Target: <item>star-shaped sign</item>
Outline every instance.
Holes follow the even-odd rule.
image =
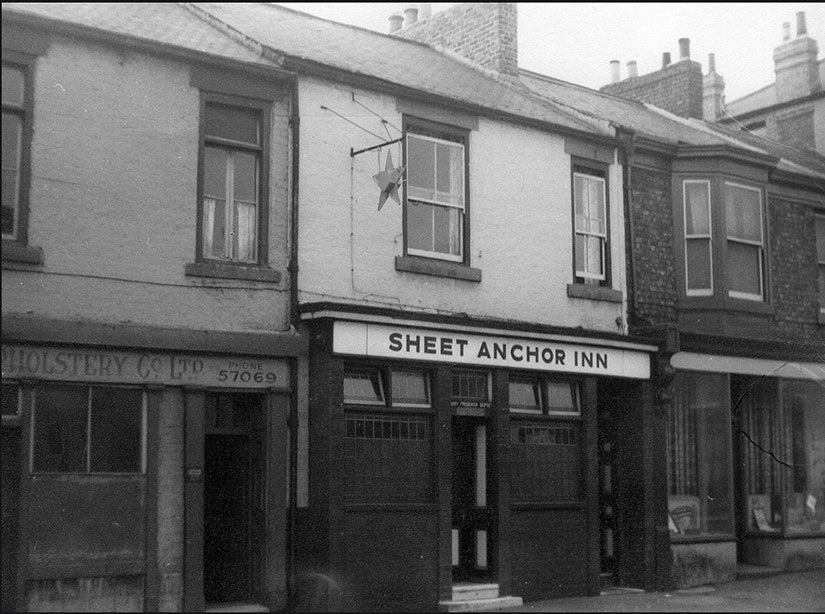
[[[396,203],[400,205],[400,198],[398,192],[398,188],[405,169],[404,167],[394,168],[392,160],[391,152],[388,151],[385,169],[372,177],[381,189],[378,207],[379,212],[388,198],[392,198]]]

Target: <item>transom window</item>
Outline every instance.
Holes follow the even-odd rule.
[[[725,195],[727,242],[726,271],[729,297],[762,300],[764,293],[764,251],[762,197],[761,190],[747,186],[725,182]]]
[[[511,375],[509,383],[509,408],[511,412],[541,415],[567,416],[581,416],[579,384],[575,382],[551,380],[536,376],[522,375]]]
[[[688,295],[695,296],[709,295],[713,292],[711,259],[712,255],[711,248],[710,181],[685,181],[683,185],[684,195],[685,243],[686,291]]]
[[[366,405],[387,406],[386,384],[389,378],[391,394],[389,399],[393,407],[414,407],[427,408],[432,407],[430,377],[426,371],[397,369],[386,369],[376,366],[346,364],[344,375],[344,402],[353,405]]]
[[[261,228],[263,213],[261,204],[264,143],[264,115],[262,109],[237,106],[207,99],[204,108],[204,142],[203,146],[200,257],[207,260],[218,260],[242,263],[257,263],[260,259]]]
[[[25,126],[27,122],[26,97],[27,73],[26,67],[8,63],[4,61],[2,65],[2,239],[20,240],[21,180],[24,152],[24,144]]]
[[[144,447],[145,421],[145,404],[142,389],[93,386],[47,385],[36,390],[33,419],[32,468],[33,472],[86,473],[142,473],[145,467]]]
[[[606,179],[606,172],[579,165],[573,165],[573,199],[575,234],[574,264],[577,283],[600,285],[606,285],[607,279],[608,253],[607,255],[608,238]]]
[[[406,249],[408,254],[461,262],[466,258],[464,252],[466,217],[465,186],[466,138],[416,128],[409,128],[406,137],[406,204],[405,227]]]

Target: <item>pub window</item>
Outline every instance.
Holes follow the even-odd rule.
[[[414,407],[431,407],[430,386],[430,381],[427,373],[418,371],[406,371],[394,370],[391,372],[392,390],[392,405],[395,407],[401,406]]]
[[[548,502],[579,501],[582,496],[581,473],[582,467],[580,425],[575,422],[539,422],[520,420],[511,423],[510,430],[511,458],[511,496],[515,502]]]
[[[34,403],[32,435],[32,471],[38,473],[140,473],[144,470],[145,418],[144,394],[140,389],[96,386],[48,385],[37,389]]]
[[[542,413],[541,385],[537,378],[522,378],[512,377],[509,382],[509,403],[510,411],[528,413]]]
[[[488,373],[483,371],[461,370],[453,370],[451,381],[451,394],[453,401],[482,402],[489,402],[491,398],[491,381]]]
[[[733,533],[733,509],[730,467],[730,415],[728,409],[727,378],[722,373],[677,373],[674,383],[674,398],[668,410],[666,444],[668,479],[669,528],[673,537],[696,535],[728,535]]]
[[[511,375],[509,385],[509,408],[511,412],[538,414],[557,416],[565,415],[570,416],[581,416],[579,384],[575,382],[548,379],[537,376]]]

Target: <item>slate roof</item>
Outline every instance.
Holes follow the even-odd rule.
[[[764,109],[772,106],[778,104],[776,89],[776,84],[773,83],[751,93],[730,102],[726,102],[726,110],[728,114],[735,117]],[[820,80],[825,86],[825,59],[819,61],[818,67],[819,69]]]

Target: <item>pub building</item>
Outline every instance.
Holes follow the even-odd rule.
[[[325,580],[329,608],[452,608],[462,598],[461,589],[474,590],[491,605],[505,606],[539,598],[598,593],[602,580],[651,589],[664,582],[662,556],[668,556],[667,535],[650,520],[665,516],[664,471],[659,471],[664,417],[655,400],[651,366],[657,347],[639,338],[558,328],[505,324],[455,316],[409,316],[396,311],[327,304],[304,304],[301,315],[309,331],[309,509],[297,528],[298,544],[316,543],[311,566]]]

